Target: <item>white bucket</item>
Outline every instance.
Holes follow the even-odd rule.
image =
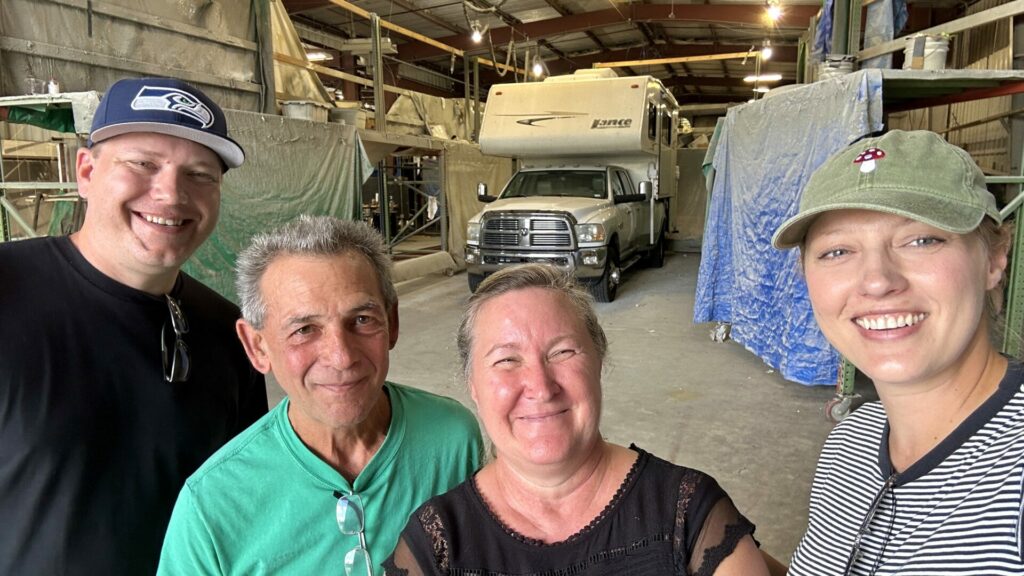
[[[824,61],[820,64],[818,78],[825,79],[842,76],[853,72],[855,57],[851,55],[844,55],[839,54],[835,55],[829,55],[825,57]]]
[[[943,70],[945,66],[949,45],[948,37],[937,35],[919,35],[907,38],[904,54],[904,60],[903,69]],[[923,49],[916,60],[914,59],[915,44],[919,44]]]

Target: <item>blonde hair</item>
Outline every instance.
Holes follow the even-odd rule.
[[[1000,224],[989,218],[984,218],[977,228],[969,234],[975,235],[980,239],[989,256],[1002,252],[1008,256],[1010,249],[1013,234],[1008,223]],[[986,311],[990,320],[996,321],[1002,312],[1005,298],[1006,279],[1009,270],[1006,270],[997,285],[986,293]]]

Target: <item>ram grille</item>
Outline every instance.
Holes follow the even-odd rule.
[[[567,218],[547,215],[529,215],[527,216],[501,216],[489,218],[484,221],[482,229],[482,248],[557,249],[573,249],[572,228]]]

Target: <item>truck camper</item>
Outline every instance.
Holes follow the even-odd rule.
[[[659,268],[664,260],[665,240],[678,178],[676,146],[679,105],[659,80],[649,76],[618,77],[610,69],[582,70],[573,75],[550,77],[542,82],[493,85],[490,90],[478,140],[483,154],[515,158],[519,167],[498,196],[492,196],[481,183],[476,194],[487,206],[468,221],[466,259],[470,290],[474,290],[485,276],[503,267],[521,263],[546,263],[573,273],[601,303],[613,301],[624,269],[640,261]]]

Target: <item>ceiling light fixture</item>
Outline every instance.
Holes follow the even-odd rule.
[[[782,80],[782,75],[777,73],[772,74],[754,75],[747,76],[742,80],[747,83],[768,82],[776,82]]]
[[[767,18],[772,22],[777,22],[781,18],[782,14],[782,7],[776,2],[772,2],[767,2],[765,7],[766,13]]]
[[[480,43],[482,40],[483,34],[487,28],[481,26],[480,20],[473,20],[470,25],[471,31],[471,38],[474,43]]]
[[[327,52],[321,51],[314,51],[310,52],[307,52],[306,55],[307,60],[311,62],[324,61],[332,60],[333,56]]]
[[[768,60],[772,57],[773,51],[769,40],[765,39],[761,52],[761,60]]]
[[[765,93],[769,92],[770,88],[762,86],[758,86],[753,88],[753,91],[759,93]]]
[[[534,77],[538,78],[542,76],[544,72],[544,68],[543,63],[539,57],[540,56],[534,55],[531,71]]]

